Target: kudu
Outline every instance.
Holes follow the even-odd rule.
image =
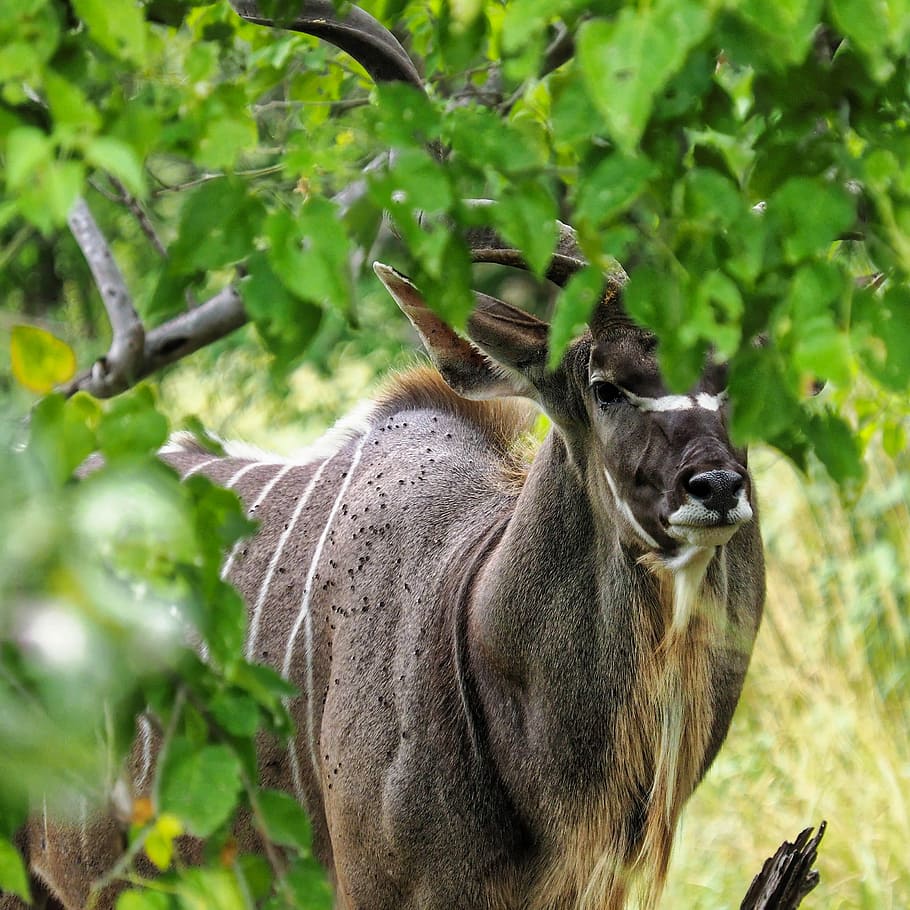
[[[410,280],[385,265],[375,271],[421,336],[434,365],[397,376],[378,397],[328,437],[312,456],[287,462],[238,453],[219,458],[178,440],[161,453],[184,476],[198,471],[240,494],[261,528],[230,554],[223,570],[251,606],[247,655],[278,667],[303,693],[290,706],[299,734],[288,747],[264,744],[259,755],[263,782],[296,793],[312,819],[315,852],[328,869],[343,910],[570,910],[617,910],[635,892],[649,909],[659,900],[680,809],[713,759],[727,732],[748,665],[764,598],[763,556],[746,456],[729,442],[724,367],[710,362],[689,395],[670,394],[659,373],[653,338],[622,311],[622,278],[611,277],[584,335],[569,346],[555,371],[548,370],[547,324],[504,302],[478,294],[465,341],[432,312]],[[113,821],[102,818],[80,832],[48,832],[47,819],[38,819],[28,840],[32,866],[69,910],[83,905],[89,881],[113,861],[118,840]],[[147,792],[154,749],[152,727],[143,719],[131,762],[133,796]],[[562,281],[582,263],[566,227],[550,275]],[[553,426],[530,459],[526,432],[539,407]],[[512,262],[516,256],[487,237],[475,237],[476,259]]]

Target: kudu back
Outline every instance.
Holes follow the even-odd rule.
[[[621,908],[633,892],[643,907],[654,907],[661,892],[678,814],[725,737],[744,679],[763,604],[763,560],[752,485],[743,454],[729,442],[723,367],[711,363],[689,395],[670,394],[657,367],[654,338],[623,314],[620,282],[610,283],[585,335],[570,345],[556,371],[547,370],[547,325],[501,301],[480,295],[463,340],[430,310],[408,278],[379,265],[376,271],[419,332],[435,366],[404,373],[306,459],[285,462],[243,454],[218,458],[179,441],[161,455],[183,474],[200,472],[240,493],[261,529],[229,555],[224,570],[251,606],[247,655],[279,668],[303,693],[290,705],[299,732],[288,748],[264,744],[260,754],[263,782],[293,792],[310,812],[316,854],[327,867],[343,910],[552,910]],[[116,825],[108,818],[79,833],[33,823],[29,845],[32,867],[69,910],[82,906],[91,877],[116,860]],[[147,793],[154,750],[152,730],[144,719],[131,762],[131,796]],[[552,419],[552,429],[529,459],[527,430],[539,407]]]

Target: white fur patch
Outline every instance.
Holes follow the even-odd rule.
[[[629,402],[643,412],[664,412],[690,410],[698,408],[716,412],[721,408],[727,399],[727,392],[722,392],[716,395],[705,393],[700,393],[695,396],[683,395],[670,395],[658,397],[651,397],[639,396],[626,389],[622,389]]]
[[[670,516],[667,531],[670,536],[691,546],[704,547],[722,546],[728,542],[740,527],[752,519],[753,511],[747,499],[745,490],[740,490],[736,506],[723,515],[716,510],[707,508],[704,504],[692,496]]]

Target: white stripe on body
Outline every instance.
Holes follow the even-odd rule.
[[[281,675],[288,678],[293,652],[293,646],[301,626],[306,622],[306,634],[305,645],[307,666],[306,671],[307,731],[309,748],[314,771],[318,774],[319,765],[316,753],[314,739],[313,685],[312,644],[312,622],[310,614],[310,603],[314,578],[331,526],[361,458],[364,447],[370,434],[366,433],[361,439],[356,448],[346,475],[336,497],[324,528],[315,548],[304,586],[300,609],[288,639]],[[288,746],[293,775],[295,791],[299,800],[303,800],[304,792],[299,762],[293,741]]]
[[[197,473],[209,465],[219,460],[219,456],[214,456],[198,463],[191,468],[184,474],[182,476],[182,480],[185,480],[189,477]]]
[[[263,488],[247,510],[248,518],[259,507],[275,486],[296,464],[289,463],[282,465],[275,475]],[[236,557],[246,539],[242,539],[236,542],[222,568],[220,576],[223,581],[227,578]]]
[[[146,715],[140,715],[139,720],[142,751],[142,758],[139,776],[135,783],[137,788],[141,790],[144,787],[150,772],[152,760],[151,750],[152,730],[151,725]]]
[[[252,660],[253,653],[260,623],[262,611],[267,598],[269,587],[286,543],[295,528],[296,523],[325,469],[332,460],[333,456],[321,464],[310,480],[304,492],[299,498],[292,516],[280,537],[261,584],[253,612],[247,641],[246,654],[247,660]]]

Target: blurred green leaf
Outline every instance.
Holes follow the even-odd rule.
[[[182,273],[212,269],[239,261],[249,254],[255,246],[253,242],[261,227],[264,211],[262,204],[242,181],[232,178],[207,180],[188,196],[182,207],[178,237],[170,249],[170,262],[175,270]]]
[[[27,875],[23,861],[15,847],[5,838],[0,837],[0,891],[9,892],[21,898],[27,904],[31,904],[31,895]]]
[[[544,273],[552,257],[557,238],[556,217],[558,213],[555,202],[549,188],[537,182],[525,181],[506,186],[496,205],[491,208],[494,222],[506,240],[521,252],[532,271],[540,275]]]
[[[257,819],[264,827],[264,832],[269,839],[275,843],[300,849],[309,849],[311,835],[309,821],[306,814],[296,799],[286,793],[276,790],[260,790],[256,795]]]
[[[780,63],[799,63],[809,50],[822,5],[822,0],[789,0],[785,4],[774,0],[750,0],[736,6],[737,12],[769,40]]]
[[[110,137],[95,137],[86,148],[85,157],[88,162],[102,169],[122,182],[131,193],[137,196],[144,196],[146,191],[145,179],[141,164],[132,148],[120,140]]]
[[[117,897],[116,910],[167,910],[171,905],[170,897],[166,893],[149,890],[133,890],[124,891]]]
[[[795,176],[785,182],[768,201],[767,217],[774,222],[782,239],[784,251],[788,261],[794,263],[823,251],[854,223],[855,216],[855,205],[844,190],[822,180]]]
[[[229,747],[222,745],[209,745],[198,749],[183,739],[176,739],[170,745],[160,773],[160,807],[162,811],[171,813],[180,819],[190,833],[205,838],[227,821],[235,809],[241,786],[241,769],[239,760]]]
[[[117,15],[112,15],[109,5],[101,0],[73,0],[73,5],[77,14],[85,23],[92,38],[102,47],[116,57],[141,65],[145,62],[146,44],[145,22],[142,7],[128,3],[118,6]]]
[[[576,203],[575,217],[578,224],[589,222],[594,229],[608,224],[631,206],[646,189],[654,171],[652,163],[645,156],[630,157],[617,153],[604,158],[580,186]]]
[[[557,299],[555,309],[550,323],[548,365],[551,370],[556,368],[568,343],[585,329],[588,318],[602,295],[604,286],[604,278],[599,268],[588,266],[571,277],[563,291]]]
[[[168,427],[166,418],[156,410],[154,396],[149,385],[141,385],[114,399],[110,402],[98,427],[98,443],[107,459],[115,460],[151,454],[163,445],[167,437]]]
[[[321,323],[323,311],[320,307],[290,290],[276,275],[265,253],[255,253],[249,259],[247,265],[248,276],[239,284],[245,308],[269,348],[278,358],[280,363],[293,362],[305,352]]]
[[[83,393],[67,400],[60,394],[48,395],[33,408],[29,432],[28,454],[42,464],[53,482],[61,485],[71,477],[74,471],[91,453],[97,445],[96,431],[100,421],[100,408],[95,400]]]
[[[331,306],[345,312],[349,307],[351,292],[348,265],[349,244],[345,229],[334,204],[324,199],[314,198],[307,201],[296,216],[287,210],[279,209],[271,214],[264,225],[269,242],[268,258],[275,275],[293,293],[302,299],[321,306]]]
[[[864,478],[865,470],[862,460],[862,454],[857,440],[849,425],[842,419],[831,413],[813,416],[807,423],[806,428],[814,450],[833,480],[839,484],[858,483]]]

